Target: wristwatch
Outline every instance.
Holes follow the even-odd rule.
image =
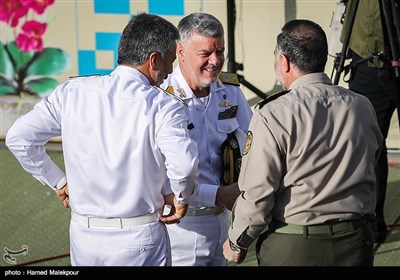
[[[229,240],[230,248],[233,252],[238,253],[243,253],[241,252],[246,250],[246,249],[239,246],[233,243]]]

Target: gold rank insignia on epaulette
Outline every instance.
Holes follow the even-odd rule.
[[[187,107],[188,107],[187,103],[181,98],[175,95],[173,92],[173,87],[171,86],[168,87],[167,90],[161,89],[163,88],[156,86],[152,86],[155,88],[160,90],[166,95],[170,97]],[[172,92],[169,91],[171,91],[172,89]]]
[[[274,100],[280,97],[281,96],[285,95],[287,93],[291,91],[289,90],[285,90],[271,95],[267,97],[258,103],[255,107],[259,109],[260,109],[266,104],[269,102]]]
[[[236,73],[222,72],[221,72],[219,76],[219,80],[223,83],[225,84],[229,84],[239,86],[240,84],[239,79]]]

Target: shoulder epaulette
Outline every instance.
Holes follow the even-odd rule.
[[[266,104],[269,102],[274,100],[280,97],[281,96],[285,95],[287,93],[291,91],[289,90],[285,90],[271,95],[267,97],[261,101],[255,106],[259,108],[257,109],[260,109]]]
[[[161,88],[162,87],[154,86],[156,89],[160,90],[166,95],[177,101],[187,107],[188,107],[187,103],[180,97],[175,95],[174,93]]]
[[[219,76],[219,79],[222,83],[227,84],[235,85],[239,86],[240,84],[239,79],[236,73],[222,72],[221,72]]]
[[[104,76],[101,74],[87,74],[89,75],[84,75],[70,76],[69,79],[71,79],[83,77],[99,76]]]

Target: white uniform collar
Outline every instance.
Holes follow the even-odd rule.
[[[193,92],[184,78],[179,66],[179,64],[174,71],[176,71],[176,74],[181,82],[181,85],[185,85],[180,89],[174,88],[175,94],[179,95],[181,98],[186,99],[193,98],[194,94]],[[225,86],[218,78],[217,81],[211,84],[210,89],[210,95],[214,92],[220,91],[221,90],[225,88]]]
[[[149,80],[143,73],[136,69],[132,67],[127,66],[119,65],[112,71],[111,75],[125,76],[129,76],[130,78],[138,81],[142,83],[150,86],[150,82]]]

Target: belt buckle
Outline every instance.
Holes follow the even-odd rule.
[[[88,220],[88,226],[91,228],[106,228],[123,229],[124,227],[121,218],[103,218],[93,217],[89,217]]]

